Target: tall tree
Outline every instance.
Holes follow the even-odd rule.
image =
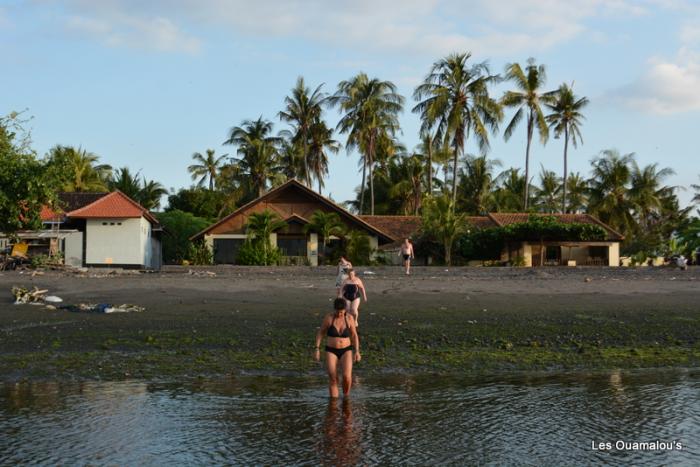
[[[241,126],[233,127],[230,131],[229,138],[223,143],[237,146],[237,153],[240,157],[233,160],[239,166],[241,175],[245,175],[254,191],[260,196],[264,194],[270,182],[272,182],[279,171],[279,147],[282,143],[282,137],[272,136],[272,123],[260,117],[256,121],[248,120],[244,121]]]
[[[397,168],[401,179],[390,188],[389,195],[402,201],[402,213],[406,215],[411,215],[418,216],[421,209],[424,190],[425,172],[425,164],[420,154],[414,154],[410,156],[401,157],[397,162]]]
[[[501,105],[489,95],[489,85],[497,81],[499,77],[490,74],[487,63],[480,63],[469,66],[470,53],[450,55],[434,63],[425,81],[414,90],[414,97],[418,104],[413,108],[413,112],[419,113],[422,121],[421,129],[423,133],[435,128],[435,138],[452,147],[454,152],[453,156],[452,205],[456,204],[457,191],[458,161],[463,154],[466,141],[472,132],[482,152],[486,152],[489,147],[489,129],[495,133],[503,116]]]
[[[215,150],[211,149],[206,149],[206,157],[197,151],[191,156],[195,163],[189,166],[188,170],[192,176],[192,180],[199,178],[198,186],[203,186],[208,180],[209,186],[209,190],[214,190],[216,180],[219,174],[219,171],[227,155],[215,157]]]
[[[328,173],[328,153],[338,153],[340,149],[340,145],[333,137],[333,129],[327,127],[325,123],[320,120],[313,124],[310,129],[308,149],[307,166],[310,172],[317,181],[319,194],[321,194],[324,183],[324,178]]]
[[[555,172],[547,170],[542,165],[540,176],[539,175],[540,181],[539,187],[536,188],[535,200],[539,211],[547,213],[555,213],[560,205],[560,199],[562,188],[561,179],[557,176]]]
[[[299,148],[304,168],[304,181],[307,186],[311,187],[311,165],[310,144],[312,136],[313,127],[321,122],[322,109],[327,95],[321,91],[323,83],[312,91],[305,83],[304,78],[299,76],[290,96],[285,97],[285,109],[278,114],[280,120],[289,123],[292,128],[292,134],[291,141]]]
[[[654,218],[659,216],[664,209],[665,205],[665,200],[669,197],[674,195],[676,188],[663,185],[664,179],[676,173],[670,168],[663,168],[659,169],[658,164],[651,164],[644,167],[640,168],[636,161],[632,161],[630,179],[629,198],[634,210],[638,222],[641,229],[646,230],[650,228]]]
[[[505,79],[512,82],[518,90],[505,92],[500,102],[506,107],[518,108],[504,132],[504,137],[506,141],[510,139],[519,122],[526,116],[526,122],[527,138],[525,160],[525,178],[528,182],[525,186],[525,192],[523,198],[523,210],[527,211],[529,196],[529,168],[531,144],[534,131],[537,130],[541,144],[546,144],[549,136],[548,127],[542,109],[542,104],[553,103],[553,92],[542,92],[546,79],[545,65],[536,65],[534,58],[529,58],[524,72],[519,63],[509,64],[506,68]]]
[[[571,173],[567,179],[567,207],[566,212],[573,213],[579,213],[584,211],[588,202],[588,181],[585,179],[578,173]]]
[[[563,181],[562,212],[566,212],[567,185],[568,167],[568,146],[570,138],[574,147],[576,148],[579,140],[583,143],[580,130],[584,117],[581,111],[589,102],[586,97],[578,97],[574,95],[572,88],[563,83],[556,92],[554,102],[545,104],[553,112],[545,118],[554,132],[556,137],[564,136],[564,154]]]
[[[67,146],[57,145],[50,149],[46,159],[48,174],[59,191],[74,192],[103,192],[108,190],[108,181],[111,175],[112,167],[106,164],[98,164],[99,156],[84,149]]]
[[[161,201],[162,197],[168,194],[168,192],[162,184],[153,180],[146,180],[145,177],[142,181],[142,186],[139,195],[139,203],[145,208],[149,210],[155,210],[160,208]]]
[[[360,201],[360,214],[364,213],[364,189],[367,172],[369,172],[370,198],[370,214],[374,215],[374,170],[378,140],[385,134],[392,138],[399,128],[398,115],[403,109],[404,98],[398,94],[396,86],[391,81],[382,81],[376,78],[371,79],[364,73],[360,73],[354,77],[339,83],[337,92],[327,100],[331,106],[337,106],[342,115],[337,127],[341,134],[347,134],[346,150],[350,151],[357,148],[363,157],[363,170]]]
[[[522,201],[526,188],[527,182],[525,178],[517,168],[511,168],[500,173],[496,179],[496,183],[498,187],[494,193],[494,204],[498,212],[517,212],[521,211]]]
[[[139,180],[140,171],[133,175],[128,167],[123,167],[116,170],[113,175],[108,184],[109,190],[118,190],[137,202],[139,202],[141,187],[142,189],[140,178]]]
[[[485,156],[476,157],[470,154],[466,159],[464,168],[461,172],[458,201],[463,211],[471,215],[484,215],[490,211],[494,206],[494,202],[493,195],[496,188],[494,170],[502,164],[499,160],[490,160]]]
[[[588,211],[613,228],[623,233],[627,233],[634,222],[632,215],[632,204],[629,198],[629,187],[631,176],[631,165],[634,160],[634,153],[622,155],[616,150],[609,149],[601,152],[599,156],[592,160],[592,177],[589,182],[590,192]]]

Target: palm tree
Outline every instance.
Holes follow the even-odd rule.
[[[459,235],[463,234],[467,229],[467,224],[464,214],[456,212],[454,204],[450,195],[446,193],[440,196],[427,198],[423,211],[422,220],[422,227],[423,231],[426,235],[435,239],[441,243],[443,247],[446,265],[451,266],[451,256],[452,246]]]
[[[490,211],[494,204],[493,194],[495,189],[495,180],[494,172],[495,168],[501,166],[500,160],[490,160],[485,156],[476,157],[468,154],[464,169],[461,173],[459,188],[461,193],[459,199],[462,209],[467,213],[473,215],[483,215]]]
[[[557,176],[555,172],[547,170],[542,165],[540,176],[540,186],[536,188],[536,197],[535,195],[536,204],[540,211],[547,213],[555,213],[560,203],[560,193],[562,189],[561,179]]]
[[[700,184],[692,184],[691,186],[695,191],[696,192],[692,200],[693,203],[700,203]]]
[[[321,90],[323,84],[319,85],[313,92],[305,85],[304,78],[299,76],[290,96],[285,97],[285,109],[278,114],[280,120],[289,123],[292,127],[292,142],[299,147],[304,167],[305,182],[307,186],[311,187],[311,166],[309,146],[313,127],[321,122],[322,108],[327,97]]]
[[[213,190],[215,182],[218,176],[222,163],[227,155],[223,155],[216,158],[214,149],[206,149],[206,157],[197,151],[192,155],[192,159],[197,163],[189,166],[188,170],[192,176],[192,180],[199,178],[198,186],[203,186],[207,180],[208,177],[209,181],[209,190]]]
[[[140,201],[141,183],[139,177],[140,171],[133,175],[128,167],[123,167],[116,170],[114,175],[109,182],[109,190],[118,190],[120,191],[135,201]]]
[[[304,233],[315,232],[321,237],[323,248],[321,254],[321,256],[325,258],[326,248],[332,236],[341,237],[345,234],[345,226],[342,222],[339,215],[334,212],[324,212],[320,210],[315,210],[311,216],[308,224],[304,226]]]
[[[427,181],[427,194],[432,197],[433,191],[433,154],[435,147],[435,141],[430,132],[423,132],[421,139],[421,143],[419,153],[423,155],[426,163]]]
[[[333,129],[327,127],[324,121],[318,121],[310,127],[309,142],[307,152],[307,162],[306,166],[317,181],[319,194],[321,194],[324,183],[323,179],[328,173],[328,152],[336,154],[340,149],[340,145],[337,141],[333,139]]]
[[[389,191],[389,195],[394,198],[402,201],[403,207],[403,214],[407,215],[410,214],[417,216],[421,210],[424,186],[425,172],[425,164],[420,154],[414,154],[406,157],[401,157],[397,162],[397,166],[400,176],[400,180],[391,187]]]
[[[578,213],[584,211],[588,201],[588,181],[586,180],[578,173],[571,173],[567,179],[567,207],[566,212],[571,213]]]
[[[519,169],[515,168],[511,168],[500,173],[495,180],[498,187],[494,193],[494,204],[498,212],[516,212],[521,211],[522,201],[526,188],[527,182],[524,176],[520,174]]]
[[[419,113],[422,121],[422,133],[435,129],[435,140],[442,140],[453,149],[453,181],[452,191],[453,205],[456,204],[458,167],[458,159],[464,152],[464,146],[468,137],[473,133],[482,152],[486,152],[489,147],[488,129],[496,131],[503,116],[502,109],[498,102],[489,96],[488,86],[498,80],[497,75],[490,75],[486,62],[468,66],[467,61],[471,57],[470,53],[450,55],[434,63],[425,81],[414,90],[414,99],[420,102],[413,108],[413,112]]]
[[[637,220],[640,226],[644,230],[648,230],[653,217],[658,216],[664,209],[665,201],[668,197],[673,196],[676,188],[662,185],[664,179],[669,176],[676,174],[671,168],[665,168],[659,169],[657,164],[652,164],[648,165],[643,168],[639,167],[636,161],[632,161],[631,166],[630,186],[628,195],[636,214]]]
[[[586,97],[579,98],[573,94],[572,88],[563,83],[556,92],[554,102],[545,104],[553,112],[546,117],[546,119],[558,139],[564,133],[564,167],[562,205],[562,213],[566,212],[566,208],[568,164],[568,144],[570,138],[574,147],[577,147],[578,140],[583,141],[580,131],[580,126],[584,117],[581,111],[589,102]]]
[[[264,211],[250,214],[245,226],[248,239],[259,241],[266,261],[272,249],[270,238],[271,234],[288,226],[276,213],[268,209]]]
[[[111,175],[112,167],[106,164],[97,164],[100,156],[81,148],[57,145],[50,150],[47,164],[52,172],[57,172],[56,176],[60,181],[59,190],[69,192],[101,192],[108,191],[108,180]]]
[[[223,143],[238,146],[237,152],[241,157],[233,159],[240,167],[241,174],[246,175],[253,190],[257,192],[258,196],[262,196],[266,190],[268,185],[275,177],[279,170],[279,148],[282,144],[283,138],[271,136],[272,128],[272,123],[260,117],[256,121],[246,120],[239,126],[231,128],[229,138]]]
[[[160,183],[153,180],[148,181],[144,178],[142,181],[142,187],[139,194],[139,203],[145,208],[149,210],[155,210],[159,208],[162,197],[168,194],[167,189]]]
[[[518,108],[504,132],[504,137],[507,142],[524,115],[527,114],[527,139],[525,159],[525,178],[528,182],[525,186],[525,191],[523,201],[523,209],[527,212],[529,196],[529,167],[531,141],[536,128],[541,144],[546,144],[549,136],[549,132],[542,109],[541,104],[553,103],[553,92],[542,92],[541,89],[544,85],[546,80],[546,73],[544,65],[536,66],[534,58],[529,58],[525,73],[518,63],[507,65],[505,79],[513,82],[519,91],[506,91],[500,102],[506,107]]]
[[[327,100],[331,106],[338,106],[339,111],[343,114],[337,126],[341,134],[347,133],[346,149],[350,151],[357,148],[363,157],[362,164],[363,170],[360,200],[360,215],[364,210],[364,193],[366,176],[369,171],[370,199],[370,214],[374,215],[374,167],[376,159],[377,142],[382,135],[393,137],[399,128],[398,115],[403,109],[404,98],[397,93],[396,85],[389,81],[382,81],[376,78],[371,79],[363,72],[348,80],[340,82],[336,93]]]
[[[634,222],[631,214],[632,204],[629,198],[629,185],[631,177],[631,165],[634,160],[634,153],[622,155],[616,150],[610,149],[601,152],[600,156],[592,160],[592,177],[589,182],[590,192],[588,211],[613,228],[623,233],[627,232]]]

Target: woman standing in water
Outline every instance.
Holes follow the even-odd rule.
[[[341,289],[343,282],[347,279],[348,275],[348,270],[352,268],[352,264],[345,256],[341,256],[338,263],[337,272],[336,285],[337,295],[340,296],[341,294]]]
[[[364,285],[361,279],[357,277],[353,269],[348,269],[348,278],[343,282],[340,293],[344,299],[348,302],[347,307],[347,311],[354,319],[356,326],[359,326],[359,315],[360,293],[365,302],[368,302]]]
[[[359,337],[356,330],[354,318],[346,312],[346,301],[341,298],[336,298],[334,302],[334,312],[326,315],[316,336],[314,355],[314,360],[320,361],[320,346],[324,333],[326,337],[326,363],[329,379],[329,389],[330,397],[335,398],[339,397],[338,384],[338,365],[342,373],[343,396],[348,396],[351,388],[353,363],[361,360]]]

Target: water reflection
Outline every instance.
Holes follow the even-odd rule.
[[[323,436],[320,444],[321,450],[320,460],[323,465],[343,466],[348,465],[357,465],[361,458],[361,425],[354,422],[353,415],[352,401],[348,399],[339,400],[330,398],[323,423]]]
[[[0,385],[0,464],[54,464],[185,465],[197,464],[288,465],[437,464],[454,465],[491,464],[534,464],[565,465],[598,464],[700,464],[700,371],[636,373],[614,372],[599,374],[535,374],[478,378],[445,377],[438,375],[365,377],[348,400],[327,400],[324,377],[243,377],[187,383],[29,383]],[[683,441],[683,451],[595,451],[590,443],[619,441]]]

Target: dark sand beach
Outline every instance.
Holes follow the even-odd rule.
[[[46,271],[41,275],[0,272],[0,377],[7,381],[44,378],[108,379],[216,376],[243,373],[314,373],[322,370],[310,357],[314,334],[335,293],[333,268],[166,267],[162,273],[114,273],[98,269],[79,274]],[[400,268],[359,268],[368,291],[368,303],[362,304],[360,320],[363,360],[357,372],[416,372],[479,373],[528,370],[564,370],[626,368],[695,367],[700,366],[700,270],[583,268],[415,268],[413,276],[405,277]],[[11,286],[38,287],[62,298],[65,304],[91,303],[134,304],[147,308],[143,313],[102,314],[49,310],[42,306],[12,305]]]

